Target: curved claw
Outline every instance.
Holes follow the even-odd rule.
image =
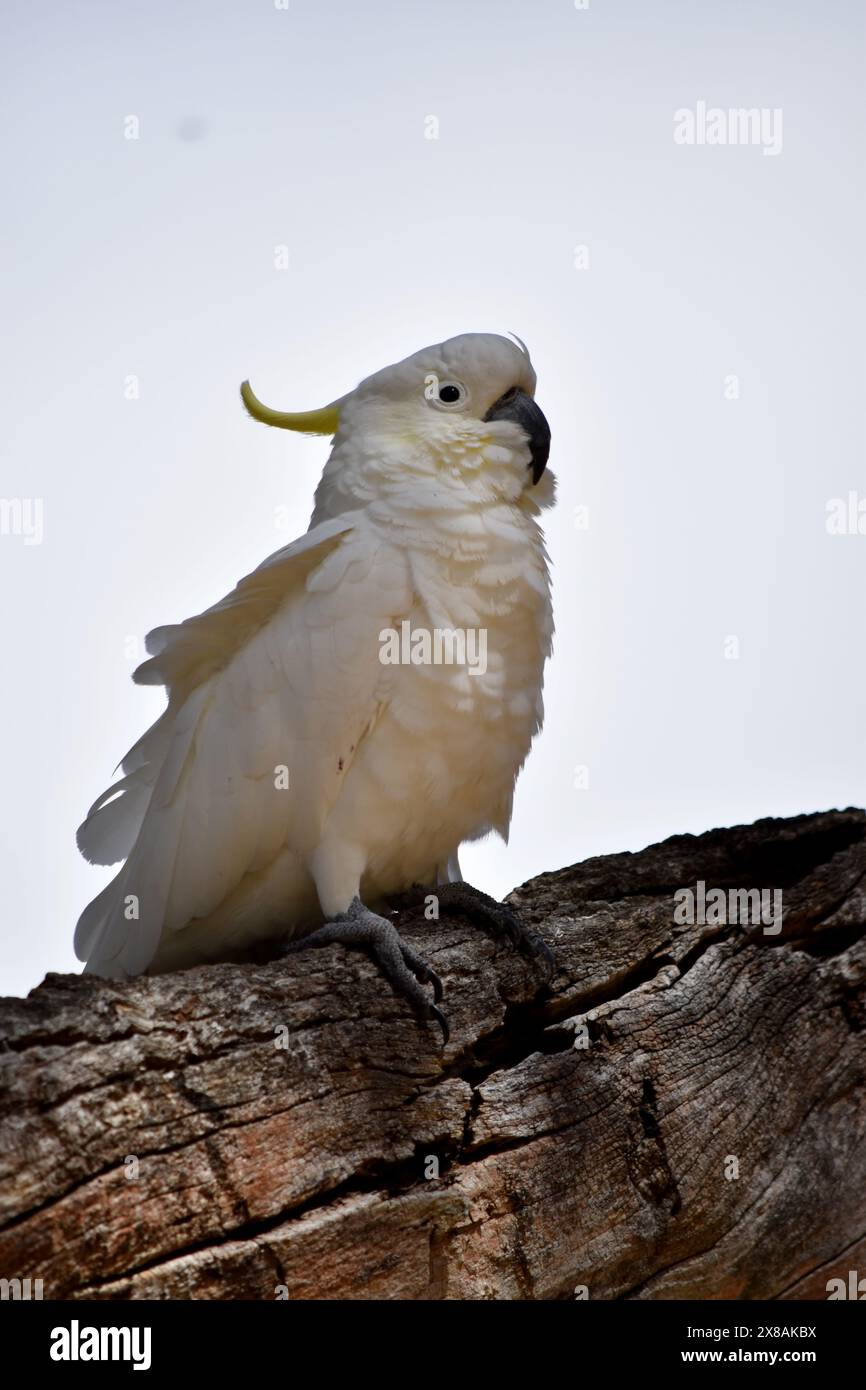
[[[416,952],[397,935],[396,939],[405,964],[420,983],[432,985],[436,1002],[440,1001],[443,995],[443,987],[441,979],[424,958]]]
[[[462,881],[457,881],[436,888],[442,908],[454,907],[468,915],[488,924],[493,931],[504,936],[517,948],[542,963],[547,983],[557,971],[557,963],[552,950],[538,933],[527,927],[518,914],[507,903],[501,903]]]
[[[434,1003],[429,1006],[431,1020],[434,1019],[439,1025],[442,1031],[443,1037],[443,1046],[447,1046],[450,1039],[450,1027],[446,1016]]]
[[[533,955],[544,963],[546,973],[548,980],[556,973],[557,965],[555,955],[547,943],[538,934],[534,934],[529,939]]]
[[[443,985],[439,976],[418,953],[401,938],[393,924],[371,912],[357,897],[347,911],[310,933],[287,943],[284,948],[286,954],[334,944],[367,948],[398,995],[404,998],[420,1018],[436,1020],[442,1030],[444,1043],[449,1042],[450,1030],[446,1017],[436,1005],[443,998]],[[431,1002],[423,987],[428,984],[432,986],[435,1003]]]

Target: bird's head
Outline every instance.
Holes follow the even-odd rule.
[[[547,464],[550,447],[550,428],[534,398],[536,375],[524,345],[495,334],[464,334],[420,351],[364,379],[355,390],[320,410],[297,413],[275,411],[259,403],[247,381],[240,388],[245,407],[254,419],[286,429],[336,436],[335,456],[342,442],[365,440],[367,448],[409,454],[423,450],[450,464],[453,458],[497,445],[521,459],[521,488],[538,485]]]

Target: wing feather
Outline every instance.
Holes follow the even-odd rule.
[[[249,875],[267,868],[286,847],[304,864],[315,847],[353,755],[380,705],[385,670],[378,662],[378,632],[409,600],[409,569],[379,544],[356,516],[325,523],[271,557],[215,607],[183,623],[159,628],[147,638],[150,658],[134,675],[141,683],[163,682],[168,688],[168,709],[123,760],[124,777],[95,803],[78,837],[85,854],[103,863],[120,850],[129,856],[115,879],[83,913],[76,933],[76,951],[97,973],[126,975],[146,969],[165,936],[212,915]],[[288,790],[276,771],[288,768]],[[138,915],[128,916],[130,899]]]

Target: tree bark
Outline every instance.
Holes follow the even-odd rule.
[[[0,1277],[42,1279],[45,1298],[608,1299],[825,1298],[827,1281],[866,1264],[866,812],[851,809],[673,838],[639,853],[608,856],[539,876],[508,899],[553,947],[560,968],[548,989],[531,961],[460,916],[425,921],[423,906],[400,911],[398,928],[442,976],[453,1037],[444,1051],[436,1026],[418,1023],[363,953],[335,946],[271,963],[215,965],[123,983],[52,974],[25,1000],[0,1000]],[[782,889],[785,920],[777,934],[752,921],[678,921],[674,894],[701,881],[710,889]]]

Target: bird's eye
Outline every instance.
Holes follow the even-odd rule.
[[[452,382],[444,382],[439,384],[438,395],[438,401],[444,406],[452,408],[461,404],[465,401],[467,394],[466,389],[458,383]]]

